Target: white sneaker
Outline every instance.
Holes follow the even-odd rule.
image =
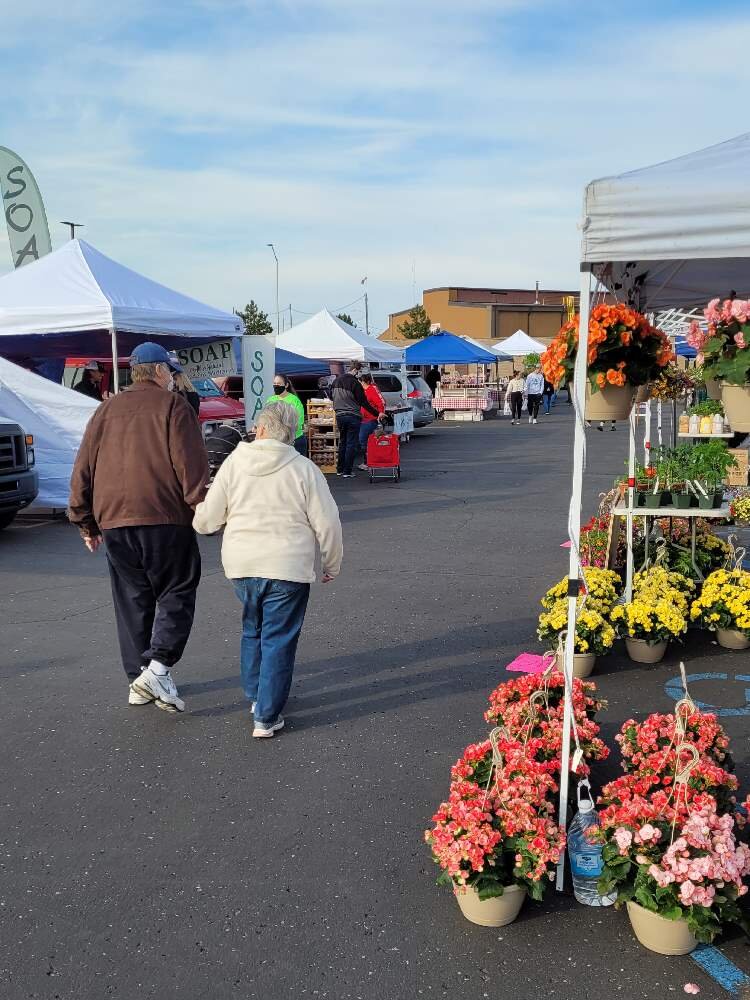
[[[531,424],[533,418],[530,416],[528,419],[529,424]]]
[[[284,727],[284,719],[280,715],[275,723],[269,724],[259,722],[255,722],[254,728],[252,734],[254,738],[268,738],[273,737],[275,733]]]
[[[535,417],[533,420],[533,424],[537,424],[537,420]]]
[[[144,697],[150,697],[155,701],[158,708],[171,712],[184,712],[185,704],[183,700],[179,698],[177,688],[169,672],[163,675],[158,675],[149,667],[142,672],[140,677],[133,681],[131,687],[136,693]]]
[[[149,704],[155,700],[154,696],[149,691],[149,695],[144,695],[134,690],[132,682],[129,687],[129,691],[128,704],[132,706],[141,706],[147,704]]]

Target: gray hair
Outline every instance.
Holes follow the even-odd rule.
[[[296,408],[282,401],[267,405],[256,417],[256,426],[264,428],[267,437],[277,440],[288,445],[292,445],[296,436],[298,424],[298,416]]]

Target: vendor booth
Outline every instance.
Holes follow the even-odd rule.
[[[529,354],[536,353],[540,354],[546,349],[546,345],[539,341],[534,340],[523,331],[519,330],[510,337],[491,349],[496,355],[514,358],[517,357],[524,357]]]
[[[591,307],[596,288],[603,288],[641,313],[676,307],[704,306],[712,298],[747,298],[750,293],[750,200],[747,193],[750,162],[750,133],[715,146],[650,167],[592,182],[585,190],[582,229],[579,342],[575,360],[574,399],[576,417],[569,522],[570,552],[567,627],[564,656],[566,689],[559,819],[563,827],[566,819],[571,742],[572,686],[579,584],[585,576],[579,555],[582,489],[585,466],[585,414]],[[632,526],[634,516],[650,517],[644,512],[634,514],[635,410],[630,408],[630,466],[625,513],[628,524],[628,581],[633,581]],[[562,887],[563,865],[558,866],[558,888]]]
[[[481,420],[496,413],[500,404],[499,386],[486,385],[486,379],[478,377],[479,366],[496,364],[498,357],[467,338],[457,336],[447,331],[439,331],[409,346],[405,352],[407,363],[413,366],[447,365],[477,365],[477,375],[473,380],[474,384],[441,386],[441,392],[433,401],[434,409],[447,419],[462,420]]]

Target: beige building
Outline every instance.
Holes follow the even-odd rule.
[[[573,299],[573,307],[577,310],[578,296],[574,291],[446,287],[424,290],[422,303],[432,324],[439,324],[441,329],[462,336],[468,336],[488,347],[497,345],[520,329],[534,339],[548,344],[568,317],[566,300]],[[391,343],[408,345],[412,341],[406,341],[397,328],[408,319],[409,308],[389,315],[389,327],[380,335],[380,339]]]

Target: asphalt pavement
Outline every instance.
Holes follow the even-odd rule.
[[[688,958],[661,958],[635,943],[625,913],[581,908],[570,895],[551,892],[542,904],[527,903],[518,922],[496,931],[464,921],[449,891],[435,887],[436,870],[421,836],[448,788],[449,768],[467,743],[484,738],[486,697],[516,653],[539,649],[534,637],[539,597],[567,571],[565,541],[573,419],[564,403],[534,426],[499,420],[476,424],[440,423],[418,433],[402,451],[402,483],[331,480],[345,526],[345,564],[338,581],[314,589],[300,647],[286,730],[273,740],[255,741],[238,684],[239,606],[221,570],[217,539],[202,539],[204,570],[193,637],[175,676],[188,708],[182,717],[127,705],[127,684],[118,661],[105,558],[88,554],[67,523],[29,515],[0,536],[0,599],[4,644],[0,679],[2,747],[0,781],[0,993],[4,1000],[100,1000],[110,998],[410,1000],[414,998],[663,998],[695,981],[710,999],[728,996]],[[678,674],[679,648],[657,667],[639,667],[618,654],[601,661],[595,678],[610,706],[601,723],[609,743],[624,719],[673,705],[664,685]],[[691,638],[683,652],[690,674],[721,674],[693,682],[693,696],[739,713],[749,700],[739,675],[750,672],[750,657]],[[586,516],[622,468],[627,442],[622,424],[617,433],[589,431]],[[740,777],[748,779],[746,714],[726,716]],[[725,956],[750,973],[748,946],[737,937],[721,945]],[[617,773],[617,753],[593,773],[599,783]]]

